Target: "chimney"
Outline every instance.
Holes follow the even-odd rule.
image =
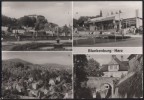
[[[121,61],[123,61],[123,56],[121,56]]]
[[[112,58],[116,58],[116,55],[112,55]]]
[[[139,17],[139,11],[140,10],[136,9],[136,17]]]

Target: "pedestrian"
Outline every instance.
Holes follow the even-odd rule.
[[[101,98],[100,92],[98,90],[96,93],[96,98]]]
[[[96,88],[93,88],[93,98],[96,98]]]

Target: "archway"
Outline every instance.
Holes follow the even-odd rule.
[[[102,84],[101,84],[100,88],[100,92],[101,98],[112,98],[112,93],[113,95],[112,90],[112,85],[109,83],[104,83]]]

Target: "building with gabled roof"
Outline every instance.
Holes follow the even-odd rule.
[[[115,97],[120,98],[143,98],[143,88],[142,90],[143,84],[143,55],[141,54],[131,54],[127,59],[129,60],[129,64],[128,73],[125,77],[121,78],[116,85],[115,90]]]
[[[116,77],[120,78],[126,75],[128,71],[128,65],[129,67],[128,61],[123,61],[123,56],[121,56],[121,60],[120,60],[115,56],[117,55],[112,55],[111,60],[108,64],[106,64],[102,65],[102,68],[100,69],[104,74],[103,78],[104,77]]]

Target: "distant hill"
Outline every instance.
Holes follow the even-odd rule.
[[[2,65],[4,69],[4,67],[7,68],[14,68],[19,64],[23,64],[25,66],[29,66],[30,69],[30,67],[33,68],[38,68],[39,66],[40,70],[42,68],[43,69],[52,70],[50,69],[63,70],[72,70],[72,66],[68,65],[64,65],[52,63],[42,64],[34,64],[27,61],[20,59],[16,58],[14,59],[2,60]]]
[[[23,67],[24,66],[28,66],[34,65],[32,63],[19,59],[16,58],[14,59],[2,60],[2,69],[9,68],[10,69],[14,69],[18,67],[19,66]],[[29,67],[29,68],[30,68],[31,67]]]
[[[67,69],[71,69],[73,67],[69,65],[64,65],[53,63],[45,63],[47,64],[43,64],[40,66],[51,68],[59,69],[60,68]]]
[[[10,63],[19,63],[17,62],[29,65],[31,65],[33,64],[29,62],[18,58],[13,58],[15,59],[11,59],[3,60],[3,62]]]

